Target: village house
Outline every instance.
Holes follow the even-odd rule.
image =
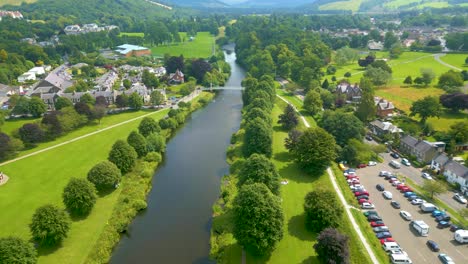
[[[357,83],[353,85],[352,85],[345,81],[341,81],[337,86],[335,90],[335,94],[336,93],[338,97],[343,96],[344,96],[347,102],[348,103],[357,102],[361,101],[362,91],[360,88]]]
[[[388,134],[399,134],[403,132],[403,130],[394,125],[390,122],[380,121],[382,120],[375,120],[369,123],[369,125],[370,131],[375,135],[379,137],[382,137]]]
[[[379,51],[384,49],[384,47],[383,43],[379,41],[380,42],[377,42],[373,40],[372,40],[370,41],[369,41],[367,46],[369,50],[372,50]]]
[[[15,19],[22,19],[23,17],[22,13],[18,11],[8,11],[0,10],[0,21],[1,21],[3,17],[9,17]]]
[[[438,154],[442,153],[445,149],[445,142],[430,142],[423,140],[415,138],[409,135],[407,135],[400,139],[400,146],[399,150],[404,154],[414,156],[419,163],[429,164]]]
[[[184,74],[178,68],[175,73],[171,73],[169,77],[169,84],[179,84],[184,83]]]
[[[393,115],[393,112],[395,109],[394,105],[391,102],[384,99],[383,98],[375,97],[374,100],[376,104],[376,108],[377,112],[376,113],[379,117],[384,118],[388,117]]]
[[[460,189],[463,193],[468,192],[468,168],[454,158],[449,157],[446,153],[441,153],[432,160],[430,167],[436,174],[440,174],[444,175],[447,181],[453,184],[459,184],[461,188]]]
[[[17,78],[18,82],[21,83],[29,81],[35,81],[37,78],[37,76],[43,75],[45,74],[45,70],[44,67],[33,67],[27,72],[21,75]]]
[[[151,50],[145,47],[135,45],[127,44],[122,44],[124,45],[117,46],[116,52],[122,56],[125,57],[131,57],[133,56],[138,57],[147,55],[151,55]]]

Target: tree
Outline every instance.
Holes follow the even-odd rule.
[[[441,115],[442,111],[442,106],[439,102],[438,98],[437,97],[427,96],[422,99],[415,101],[410,108],[410,116],[412,116],[419,115],[421,119],[421,123],[423,123],[424,124],[429,117],[438,117]]]
[[[34,145],[34,144],[45,140],[45,133],[39,125],[35,123],[27,123],[22,126],[19,130],[19,135],[21,140],[27,145]]]
[[[285,107],[283,114],[282,113],[279,117],[278,123],[282,125],[283,128],[289,131],[297,126],[299,122],[298,115],[293,107],[289,104]]]
[[[130,89],[132,85],[131,81],[127,79],[124,79],[123,81],[123,85],[126,90]]]
[[[354,49],[352,49],[348,47],[345,47],[338,49],[336,53],[335,60],[336,63],[341,66],[355,61],[359,58],[359,53]]]
[[[153,88],[153,89],[159,86],[159,80],[154,73],[150,73],[149,71],[145,69],[142,74],[142,82],[149,88]]]
[[[152,92],[150,96],[150,101],[153,106],[163,105],[165,98],[163,94],[160,91],[156,91],[156,90]]]
[[[79,102],[85,103],[89,105],[95,105],[96,101],[94,97],[90,94],[88,93],[83,94],[80,98],[80,101]]]
[[[455,70],[449,70],[448,72],[444,73],[439,77],[438,86],[442,88],[447,87],[459,87],[463,86],[464,82],[463,75],[459,72],[453,71]]]
[[[389,31],[385,34],[384,41],[384,47],[387,49],[389,49],[395,44],[399,41],[397,36],[394,35],[393,32]]]
[[[47,111],[47,107],[43,101],[43,100],[38,97],[34,96],[29,100],[29,113],[34,117],[39,117],[44,113]]]
[[[375,56],[369,55],[367,56],[363,59],[359,59],[358,61],[358,65],[361,67],[366,67],[375,61]]]
[[[270,125],[260,118],[256,118],[246,124],[245,130],[243,150],[244,155],[247,157],[255,153],[263,154],[267,156],[267,157],[271,157],[272,153],[272,130]]]
[[[68,107],[72,107],[73,105],[73,104],[68,98],[64,97],[58,97],[56,100],[55,105],[55,109],[57,110],[61,110],[63,108]]]
[[[320,188],[308,193],[305,198],[304,205],[305,216],[306,218],[305,220],[307,228],[315,232],[320,232],[326,228],[331,227],[335,228],[339,226],[342,220],[342,215],[344,211],[337,199],[334,192]]]
[[[368,66],[364,74],[364,77],[370,79],[374,85],[378,85],[379,86],[387,84],[390,80],[392,76],[389,72],[379,67],[374,67],[372,65]]]
[[[313,90],[310,90],[306,95],[304,99],[303,106],[303,107],[313,115],[317,114],[318,113],[322,110],[323,104],[321,97],[319,93]]]
[[[431,199],[433,198],[434,194],[436,195],[441,194],[447,192],[447,188],[443,184],[438,181],[434,180],[426,180],[428,181],[424,181],[422,188],[425,191],[429,194],[431,195]]]
[[[375,118],[377,111],[374,99],[374,91],[370,80],[365,78],[361,78],[360,85],[362,92],[361,100],[355,113],[356,116],[363,122],[371,121],[371,120]]]
[[[92,183],[93,183],[97,190],[102,191],[113,189],[120,181],[121,176],[121,172],[119,168],[113,163],[109,161],[102,161],[94,166],[87,174],[87,179]]]
[[[183,70],[185,67],[184,61],[184,57],[182,55],[178,57],[174,56],[168,58],[166,59],[165,57],[165,62],[166,68],[168,73],[173,73],[177,71],[175,70]]]
[[[141,134],[135,131],[132,131],[127,138],[127,143],[134,148],[138,156],[139,157],[143,157],[148,153],[146,140],[145,139]]]
[[[135,110],[139,110],[142,108],[143,104],[143,99],[138,93],[134,92],[129,97],[128,102],[128,106],[133,109]]]
[[[125,94],[121,94],[116,97],[116,101],[115,102],[117,107],[119,108],[123,108],[128,106],[128,96]]]
[[[337,229],[331,228],[326,228],[318,235],[317,243],[313,246],[318,255],[318,259],[323,263],[333,264],[338,263],[342,264],[346,264],[350,263],[349,256],[349,252],[348,237],[340,233]]]
[[[108,105],[107,99],[104,96],[100,95],[95,98],[95,106],[100,106],[106,108]]]
[[[165,142],[165,138],[157,133],[152,133],[148,135],[146,139],[148,152],[158,152],[158,153],[166,151],[165,150],[166,145]]]
[[[10,98],[10,101],[13,101],[14,105],[13,107],[12,114],[19,115],[24,115],[29,114],[29,100],[28,98],[24,96],[20,96],[14,104],[14,102],[13,98]]]
[[[80,102],[75,103],[74,108],[77,113],[81,115],[83,115],[89,118],[92,115],[91,104],[89,104],[85,102],[80,101]]]
[[[137,158],[137,154],[135,150],[128,144],[122,140],[117,140],[113,145],[111,150],[109,154],[108,160],[116,165],[120,170],[124,174],[128,172],[132,169],[135,164]]]
[[[254,107],[250,108],[249,106],[244,113],[243,118],[246,122],[249,122],[255,119],[255,118],[259,118],[263,120],[268,124],[272,124],[272,120],[270,114],[265,110],[258,107]]]
[[[421,74],[421,78],[424,85],[427,86],[430,84],[435,77],[435,74],[432,69],[428,68],[423,68],[421,69],[420,70]]]
[[[64,204],[69,212],[74,215],[88,215],[91,211],[95,204],[97,199],[96,190],[95,186],[89,181],[85,179],[72,178],[68,183],[64,189],[62,196]]]
[[[13,138],[10,138],[7,134],[0,132],[0,161],[6,160],[14,156],[15,152],[19,149],[20,146],[14,141],[21,141]]]
[[[50,246],[55,245],[59,243],[66,238],[71,225],[71,221],[69,216],[64,210],[57,207],[53,205],[45,205],[38,208],[33,215],[31,225],[30,223],[30,228],[33,239],[37,241],[39,244],[44,245]]]
[[[138,129],[139,133],[145,137],[153,133],[160,132],[161,129],[158,123],[156,120],[150,117],[147,117],[143,118],[138,127]]]
[[[391,68],[386,62],[387,61],[381,60],[377,60],[372,63],[369,65],[375,68],[379,68],[391,74],[392,73],[392,69]]]
[[[98,120],[98,121],[100,125],[101,120],[105,115],[106,117],[107,112],[106,107],[98,104],[94,106],[91,111],[91,116],[90,120]]]
[[[361,140],[364,134],[364,125],[355,115],[341,111],[325,111],[323,115],[322,120],[319,125],[335,138],[337,144],[341,146],[345,146],[350,138],[355,138]]]
[[[330,85],[328,79],[325,79],[322,84],[321,87],[325,89],[329,89],[328,88]]]
[[[212,68],[210,64],[210,63],[203,59],[195,59],[197,60],[193,60],[191,64],[191,70],[193,77],[195,77],[196,78],[198,83],[201,83],[203,80],[203,78],[207,72],[210,72]]]
[[[309,172],[317,173],[329,166],[330,162],[336,158],[335,145],[335,141],[333,137],[321,128],[310,128],[303,133],[298,139],[297,143],[291,151],[295,159],[302,168]]]
[[[299,139],[302,134],[302,132],[298,130],[294,129],[288,132],[288,136],[285,140],[285,148],[289,150],[289,151],[293,151],[298,145]]]
[[[450,126],[450,128],[448,132],[451,138],[451,139],[455,141],[455,143],[464,143],[468,142],[468,121],[464,120],[466,121],[463,121],[457,122]]]
[[[407,76],[404,81],[403,83],[408,85],[412,85],[413,81],[411,76]]]
[[[26,241],[20,238],[14,237],[6,237],[4,238],[0,238],[0,263],[9,264],[37,264],[37,252],[33,244]]]
[[[403,49],[402,45],[398,42],[391,46],[389,53],[391,58],[396,59],[403,53]]]
[[[468,94],[460,93],[462,92],[458,92],[456,93],[448,94],[444,94],[439,97],[440,103],[445,107],[450,109],[455,112],[457,112],[461,110],[468,109]]]
[[[273,163],[267,158],[263,155],[257,154],[252,154],[245,162],[240,170],[239,175],[239,187],[245,184],[260,183],[265,184],[274,195],[279,195],[280,189],[280,177]]]
[[[233,234],[239,244],[245,248],[248,253],[255,255],[265,255],[272,251],[277,243],[283,238],[283,227],[284,217],[279,198],[272,194],[264,184],[258,183],[253,184],[244,185],[240,190],[233,202]]]

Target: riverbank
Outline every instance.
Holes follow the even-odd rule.
[[[133,170],[125,175],[122,179],[120,193],[113,211],[99,237],[84,263],[108,263],[112,255],[112,251],[119,242],[123,233],[127,231],[128,227],[139,211],[144,210],[147,206],[146,197],[151,190],[153,175],[162,161],[161,159],[152,160],[147,158],[139,159],[137,164]],[[197,110],[213,99],[214,94],[208,93],[202,93],[198,98],[196,102],[192,101],[191,106],[187,111],[187,115]],[[172,137],[177,130],[166,129],[160,132],[165,136],[167,142]]]

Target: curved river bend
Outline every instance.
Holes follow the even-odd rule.
[[[231,135],[238,130],[241,118],[240,111],[242,107],[241,92],[237,90],[223,90],[216,96],[215,100],[204,108],[194,112],[184,125],[168,143],[164,162],[154,176],[152,189],[148,197],[148,208],[134,219],[127,234],[123,237],[114,252],[110,263],[209,263],[209,243],[212,207],[219,194],[221,176],[228,173],[229,167],[226,161],[226,150],[229,145]],[[226,54],[226,60],[231,66],[231,76],[225,86],[240,86],[242,80],[245,76],[244,70],[235,63],[235,53]],[[233,50],[232,46],[227,48]]]

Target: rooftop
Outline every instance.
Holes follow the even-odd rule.
[[[144,50],[148,50],[148,48],[140,46],[128,44],[122,44],[124,45],[117,46],[117,50],[116,51],[121,54],[126,54],[132,51]]]

